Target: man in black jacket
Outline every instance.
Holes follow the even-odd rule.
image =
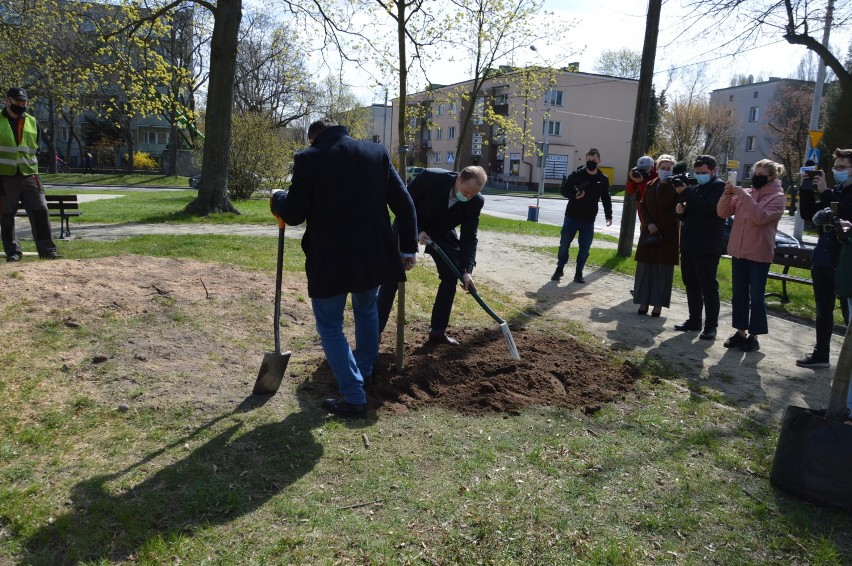
[[[724,220],[718,216],[716,206],[724,191],[725,182],[717,176],[717,164],[714,157],[707,155],[699,155],[694,162],[693,170],[697,184],[691,187],[682,182],[675,182],[674,187],[681,197],[681,202],[675,207],[682,220],[680,242],[682,279],[686,289],[689,317],[684,323],[675,325],[675,329],[681,331],[702,331],[702,308],[704,313],[704,324],[700,339],[715,340],[720,308],[720,300],[717,273],[719,261],[724,252],[723,240]]]
[[[813,253],[811,272],[815,302],[816,320],[816,343],[813,351],[796,361],[796,365],[801,367],[820,368],[830,367],[829,360],[831,336],[834,325],[835,289],[835,269],[839,258],[840,244],[834,225],[821,223],[817,227],[818,241]],[[833,175],[836,186],[832,189],[827,186],[824,171],[813,171],[813,183],[808,187],[803,182],[799,193],[800,213],[804,219],[813,219],[816,213],[834,203],[838,203],[838,216],[845,220],[852,220],[852,158],[852,149],[835,149]]]
[[[476,262],[478,221],[484,204],[484,198],[480,193],[487,180],[487,175],[482,167],[470,166],[457,173],[437,168],[425,169],[407,187],[416,208],[418,237],[422,244],[428,238],[438,244],[454,263],[463,276],[462,286],[466,291],[475,287],[471,274]],[[432,311],[429,338],[430,342],[457,345],[458,341],[446,334],[456,289],[457,276],[441,257],[429,245],[425,251],[434,257],[440,281]],[[386,325],[396,292],[396,285],[388,283],[381,286],[379,298],[380,333]],[[454,229],[460,226],[460,236]]]
[[[308,135],[311,147],[295,155],[290,190],[275,192],[271,204],[273,213],[290,225],[308,222],[301,244],[305,253],[308,290],[323,349],[339,387],[342,398],[328,399],[322,404],[329,412],[346,417],[364,417],[366,412],[365,380],[369,381],[378,354],[379,326],[377,299],[379,286],[384,283],[394,283],[404,278],[404,271],[414,267],[417,248],[416,216],[412,201],[383,146],[371,142],[357,141],[349,136],[346,129],[328,118],[310,124]],[[344,309],[350,292],[355,322],[355,353],[351,349],[343,330]],[[392,231],[388,208],[395,214],[399,237]]]
[[[557,258],[557,267],[550,280],[559,281],[564,274],[563,269],[569,258],[569,248],[574,238],[579,232],[577,261],[574,282],[584,283],[583,270],[594,236],[594,222],[599,210],[598,201],[603,204],[607,227],[612,224],[612,208],[608,179],[598,168],[601,158],[598,150],[593,148],[586,153],[586,164],[573,172],[563,181],[560,193],[568,199]]]

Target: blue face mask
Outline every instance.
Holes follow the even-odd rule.
[[[696,173],[695,175],[696,181],[697,179],[698,184],[703,185],[709,183],[712,177],[712,175],[708,173]]]
[[[849,178],[849,170],[842,170],[832,169],[834,179],[838,184],[845,183]]]
[[[467,202],[468,198],[463,195],[459,190],[456,190],[455,195],[456,199],[460,202]]]
[[[672,172],[671,171],[663,170],[658,170],[658,175],[661,182],[665,182],[672,176]]]

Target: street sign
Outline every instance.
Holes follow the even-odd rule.
[[[738,168],[740,164],[740,162],[736,160],[728,160],[727,163],[727,167],[729,170]]]
[[[821,140],[823,136],[824,132],[820,131],[813,130],[809,130],[809,135],[811,146],[812,148],[816,148]]]
[[[809,150],[806,160],[812,160],[816,163],[819,163],[820,155],[820,150],[815,148],[813,148]]]

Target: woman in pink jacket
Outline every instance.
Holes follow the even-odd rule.
[[[784,173],[784,166],[767,159],[755,163],[751,179],[753,188],[747,189],[727,183],[722,197],[717,204],[717,213],[722,218],[734,217],[727,250],[732,259],[732,323],[737,332],[723,344],[728,348],[737,347],[746,352],[757,351],[759,347],[757,335],[768,334],[768,324],[764,297],[768,271],[774,255],[776,229],[784,210],[786,198],[779,179]]]

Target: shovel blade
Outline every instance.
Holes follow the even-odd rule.
[[[271,395],[276,393],[280,387],[291,353],[290,351],[282,353],[272,352],[265,353],[253,391],[254,395]]]

